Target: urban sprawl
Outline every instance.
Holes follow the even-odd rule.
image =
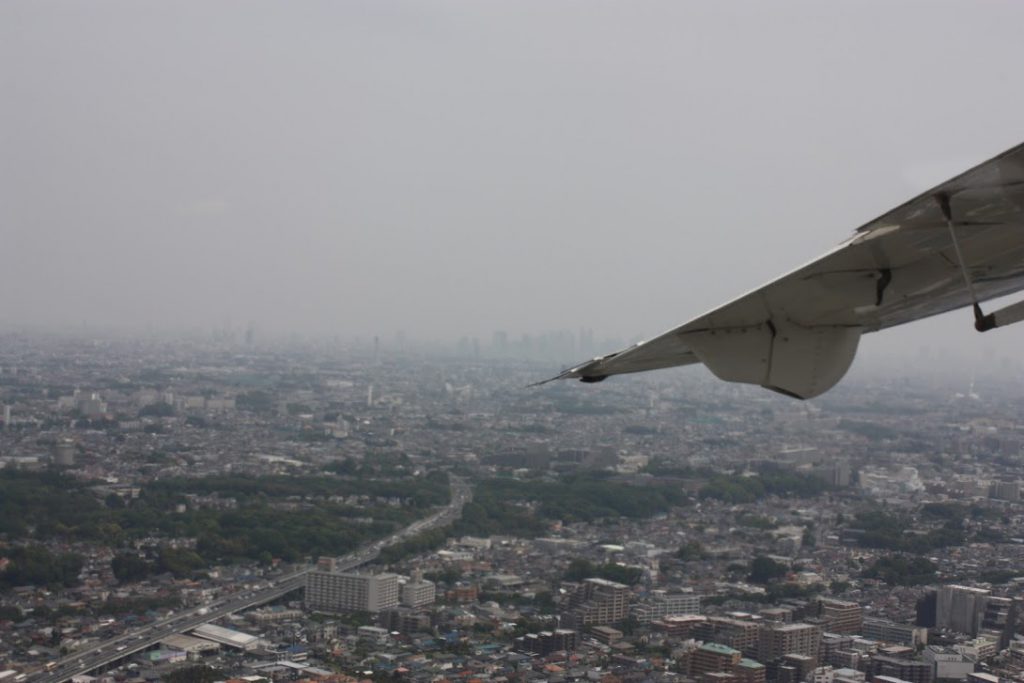
[[[934,358],[932,375],[856,372],[830,394],[807,403],[716,380],[700,368],[659,372],[587,386],[572,382],[528,387],[559,368],[541,355],[571,361],[591,352],[592,335],[556,335],[513,343],[502,333],[486,344],[465,340],[451,349],[392,341],[261,343],[252,334],[171,340],[5,333],[0,345],[0,683],[283,681],[794,683],[908,683],[1024,681],[1024,506],[1024,385],[1015,366],[975,382],[956,379]]]

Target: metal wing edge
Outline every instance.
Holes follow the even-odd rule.
[[[990,165],[1017,154],[1024,153],[1024,143],[1020,143],[944,181],[892,208],[860,226],[855,231],[856,237],[886,224],[891,216],[905,210],[917,202],[930,199],[936,195],[948,190],[975,173]]]
[[[555,376],[530,385],[537,386],[564,379],[576,379],[588,383],[599,382],[612,375],[625,374],[688,365],[701,362],[696,356],[678,337],[679,326],[648,341],[640,342],[622,350],[583,362],[563,371]]]
[[[831,249],[793,269],[708,311],[645,342],[640,342],[620,351],[586,361],[565,370],[555,376],[530,385],[537,386],[564,379],[578,379],[584,382],[599,382],[614,374],[623,374],[700,363],[700,359],[681,341],[681,335],[707,328],[707,319],[787,279],[798,277],[841,252],[856,245],[866,237],[866,233],[893,214],[958,182],[987,165],[1018,153],[1024,153],[1023,142],[951,178],[884,213],[856,229],[852,235]],[[677,348],[665,350],[673,355],[659,357],[656,349],[660,342]],[[646,355],[653,352],[654,357],[645,360],[641,354]],[[878,330],[868,327],[865,332]]]
[[[857,234],[825,253],[762,285],[746,292],[649,340],[639,342],[627,348],[577,364],[550,378],[528,385],[533,387],[564,379],[577,379],[588,383],[599,382],[610,376],[701,363],[700,359],[682,341],[682,335],[704,328],[706,319],[710,316],[723,311],[781,281],[795,276],[829,258],[851,245]],[[669,356],[660,356],[658,347],[663,344],[670,347],[664,350]],[[654,356],[644,362],[646,355]]]

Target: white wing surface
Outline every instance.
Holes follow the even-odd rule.
[[[861,335],[963,307],[1024,289],[1024,143],[920,195],[859,228],[851,238],[822,257],[743,296],[652,339],[568,369],[554,379],[574,378],[593,383],[612,375],[701,363],[723,380],[755,384],[805,400],[827,391],[841,379],[853,361]],[[977,308],[979,330],[1014,321],[1022,314],[981,318]]]

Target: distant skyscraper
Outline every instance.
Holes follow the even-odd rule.
[[[3,415],[4,429],[9,430],[11,425],[12,415],[12,409],[10,405],[5,404],[3,410]]]
[[[505,356],[508,352],[508,333],[500,330],[493,333],[492,347],[492,352],[499,356]]]

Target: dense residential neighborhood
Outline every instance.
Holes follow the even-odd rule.
[[[276,345],[217,338],[172,341],[6,335],[0,345],[0,681],[260,681],[670,681],[706,683],[992,682],[1024,679],[1024,506],[1020,493],[1024,447],[1024,396],[1013,372],[975,384],[864,372],[819,401],[804,403],[716,381],[695,370],[625,378],[595,388],[564,384],[525,388],[551,370],[538,356],[588,351],[564,335],[534,340],[531,355],[499,338],[491,345],[464,342],[453,350],[368,342]]]

